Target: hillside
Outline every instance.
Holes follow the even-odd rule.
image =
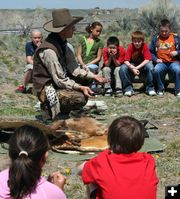
[[[40,8],[38,8],[34,10],[29,9],[21,10],[16,10],[0,9],[0,16],[1,20],[0,29],[0,33],[4,30],[8,30],[30,28],[41,27],[44,23],[52,18],[51,15],[52,10],[39,7]],[[107,10],[91,9],[87,10],[79,9],[73,9],[75,10],[71,10],[72,15],[77,16],[83,16],[84,18],[85,19],[80,22],[81,26],[77,26],[80,27],[85,25],[84,24],[90,23],[96,20],[100,21],[101,22],[107,27],[107,23],[113,23],[117,18],[117,16],[124,15],[124,13],[130,13],[127,15],[131,15],[137,13],[137,9],[132,10],[128,9],[119,9]],[[80,30],[84,30],[84,27]]]

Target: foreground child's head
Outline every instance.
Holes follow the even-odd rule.
[[[141,48],[143,43],[144,43],[144,36],[142,32],[140,31],[136,31],[132,33],[132,42],[135,48],[137,49]]]
[[[96,21],[97,22],[93,22],[93,23],[88,25],[86,28],[86,30],[89,34],[90,35],[95,39],[99,37],[102,31],[103,27],[101,23]]]
[[[143,125],[137,120],[134,118],[127,116],[123,116],[125,117],[120,117],[114,120],[110,126],[108,130],[108,143],[112,152],[115,153],[131,154],[130,153],[136,152],[141,149],[141,148],[144,143],[144,137],[145,129]]]
[[[9,170],[9,178],[8,185],[10,189],[10,194],[12,198],[21,198],[29,193],[34,190],[38,179],[40,178],[43,165],[47,156],[47,151],[49,146],[48,141],[46,137],[41,130],[33,126],[28,125],[24,125],[16,130],[14,134],[11,137],[9,141],[9,155],[11,160],[11,164]]]

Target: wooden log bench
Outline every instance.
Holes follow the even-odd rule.
[[[165,78],[165,82],[166,84],[173,83],[174,82],[172,76],[168,74],[166,74]],[[133,83],[143,83],[144,82],[144,78],[140,76],[139,78],[139,76],[135,76],[135,79],[134,77]]]

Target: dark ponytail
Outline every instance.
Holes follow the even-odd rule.
[[[42,132],[41,130],[35,127],[29,125],[25,125],[15,130],[17,131],[11,136],[11,137],[9,141],[9,155],[11,159],[11,164],[9,170],[9,176],[8,185],[10,189],[10,196],[14,199],[20,199],[27,195],[32,193],[36,188],[37,183],[41,175],[41,170],[42,172],[41,165],[41,160],[43,160],[43,158],[49,146],[47,138]]]
[[[88,25],[89,26],[86,26],[85,30],[90,34],[91,33],[91,29],[97,28],[95,27],[97,26],[101,26],[103,28],[102,24],[99,22],[96,21],[94,22],[93,23]]]

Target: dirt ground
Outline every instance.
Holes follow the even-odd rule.
[[[110,124],[112,120],[119,116],[126,115],[134,116],[138,119],[147,119],[159,129],[155,131],[150,131],[150,134],[159,140],[162,144],[166,145],[166,149],[161,152],[157,152],[152,154],[156,160],[157,172],[159,179],[157,199],[163,199],[165,194],[164,189],[165,185],[174,184],[178,184],[180,181],[180,160],[179,156],[180,142],[180,100],[173,95],[171,92],[167,92],[163,98],[155,97],[150,97],[142,93],[136,95],[130,98],[124,97],[118,99],[114,97],[105,97],[99,96],[93,100],[102,100],[107,104],[108,108],[103,114],[97,114],[92,111],[89,115],[106,124]],[[46,176],[50,173],[57,170],[67,176],[68,180],[67,184],[65,187],[65,191],[68,197],[73,199],[80,198],[87,198],[85,192],[85,187],[78,176],[76,175],[77,171],[77,165],[83,161],[95,155],[96,154],[82,155],[77,154],[71,155],[67,154],[57,153],[50,151],[48,160],[43,171],[43,175]],[[16,87],[11,84],[5,84],[0,86],[0,117],[6,118],[15,117],[35,119],[35,115],[40,113],[34,109],[34,105],[36,104],[37,100],[35,96],[31,95],[20,94],[15,92]],[[0,151],[1,162],[0,163],[0,170],[4,169],[8,167],[9,161],[6,148],[8,147],[1,144]]]

